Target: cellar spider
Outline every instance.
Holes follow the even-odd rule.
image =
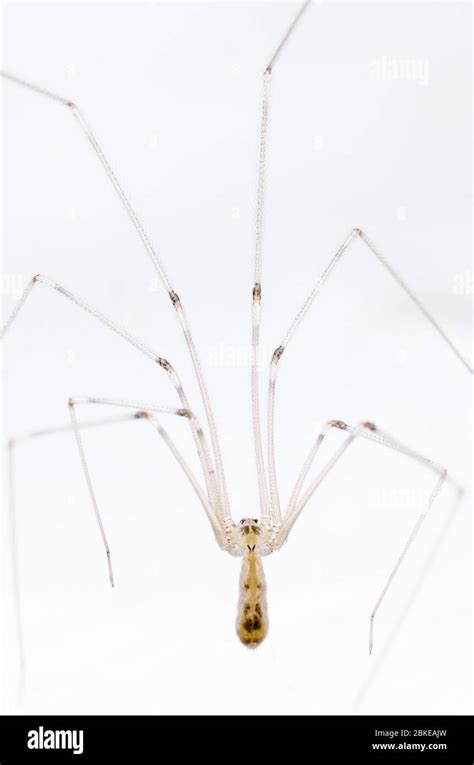
[[[33,277],[3,327],[1,337],[6,334],[35,287],[41,287],[58,293],[112,331],[158,366],[174,389],[179,405],[175,408],[160,406],[155,403],[86,396],[69,398],[70,425],[26,434],[9,441],[12,541],[20,650],[23,651],[19,601],[13,487],[14,446],[21,440],[70,429],[74,435],[88,490],[105,551],[110,582],[113,587],[114,581],[110,549],[98,505],[81,435],[82,429],[134,419],[147,421],[162,438],[193,488],[206,514],[219,547],[234,556],[242,558],[240,593],[237,621],[237,635],[244,645],[254,648],[264,640],[268,630],[268,621],[262,558],[280,549],[285,543],[295,522],[322,482],[356,439],[364,439],[407,456],[434,473],[435,481],[431,493],[370,613],[369,652],[372,652],[375,617],[397,573],[443,484],[449,479],[443,466],[401,443],[369,421],[353,426],[338,419],[329,419],[319,432],[298,476],[286,508],[282,511],[275,461],[275,407],[278,373],[285,350],[324,286],[355,240],[361,241],[386,270],[465,367],[472,372],[468,362],[390,262],[381,253],[366,232],[357,227],[352,229],[331,258],[323,273],[313,286],[270,361],[266,428],[267,452],[265,457],[261,421],[259,366],[260,315],[262,303],[262,262],[267,140],[271,84],[275,67],[298,23],[311,3],[303,3],[270,59],[263,73],[257,189],[254,276],[251,292],[252,318],[252,345],[251,390],[253,430],[260,503],[260,518],[244,518],[236,524],[231,515],[223,462],[215,420],[202,368],[181,298],[174,288],[148,235],[82,112],[73,101],[5,72],[3,77],[68,109],[87,138],[121,202],[169,297],[172,309],[176,312],[195,373],[207,421],[206,433],[189,401],[178,373],[169,361],[67,287],[40,273]],[[196,476],[157,416],[179,417],[189,429],[198,454],[203,483]],[[345,439],[316,476],[310,482],[308,476],[314,460],[328,433],[333,429],[344,431]],[[77,409],[94,405],[123,407],[128,413],[83,424],[77,418]]]

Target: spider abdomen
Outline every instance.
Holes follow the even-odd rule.
[[[241,642],[249,648],[255,648],[264,640],[268,629],[268,622],[266,600],[265,582],[261,558],[254,550],[249,550],[243,559],[242,564],[240,586],[240,595],[237,622],[237,634]]]

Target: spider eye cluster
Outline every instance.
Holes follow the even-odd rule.
[[[255,524],[257,524],[259,523],[258,519],[248,519],[244,518],[240,520],[240,524],[244,524],[250,521]]]

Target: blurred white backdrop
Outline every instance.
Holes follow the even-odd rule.
[[[356,443],[304,511],[284,549],[266,560],[271,633],[258,651],[245,650],[234,634],[240,561],[219,552],[197,499],[158,437],[140,422],[85,432],[84,440],[113,555],[117,588],[109,588],[105,558],[71,433],[26,443],[17,450],[18,526],[27,664],[26,696],[22,707],[17,702],[18,655],[14,625],[7,520],[4,516],[3,657],[3,711],[7,713],[471,713],[471,520],[469,491],[453,516],[454,495],[444,487],[379,615],[373,656],[368,656],[369,613],[433,483],[432,473],[372,443]],[[133,3],[6,3],[3,8],[3,68],[77,101],[90,123],[150,235],[185,306],[202,355],[221,436],[234,518],[258,514],[250,409],[249,351],[257,140],[262,70],[294,13],[294,3]],[[466,3],[334,3],[312,5],[274,70],[264,257],[263,357],[267,362],[311,285],[353,225],[364,228],[462,350],[469,356],[472,289],[470,184],[471,134],[471,6]],[[470,382],[468,374],[360,242],[331,279],[282,362],[277,412],[278,465],[282,495],[286,497],[318,428],[326,419],[373,420],[410,446],[444,464],[468,489],[471,463]],[[174,315],[145,252],[79,126],[66,108],[9,83],[3,83],[3,309],[6,316],[31,275],[41,271],[78,292],[174,363],[200,412],[192,371]],[[163,371],[59,296],[38,287],[3,345],[3,440],[17,432],[68,423],[67,398],[78,393],[176,404]],[[181,422],[167,424],[194,466],[194,448]],[[322,459],[341,436],[332,433]],[[98,408],[83,417],[111,414]]]

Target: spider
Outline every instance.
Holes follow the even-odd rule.
[[[246,647],[254,648],[261,644],[268,632],[268,618],[262,558],[280,549],[286,542],[294,524],[322,482],[354,441],[361,438],[405,455],[435,473],[435,482],[425,507],[419,516],[370,614],[369,653],[373,646],[374,620],[386,594],[427,514],[445,481],[450,480],[443,466],[401,443],[369,420],[353,426],[339,419],[329,419],[319,432],[298,476],[286,508],[282,513],[275,461],[275,405],[278,374],[285,350],[324,286],[355,240],[360,240],[386,270],[465,367],[472,373],[471,366],[415,294],[362,229],[354,227],[332,256],[320,278],[316,281],[284,337],[273,353],[269,367],[267,422],[267,455],[264,451],[261,417],[259,368],[260,340],[260,317],[262,302],[262,263],[267,141],[271,85],[275,67],[309,4],[308,0],[301,6],[268,62],[263,74],[257,185],[254,277],[251,287],[252,341],[251,390],[253,430],[259,492],[260,518],[242,518],[238,524],[232,519],[220,445],[213,412],[202,368],[181,298],[174,288],[141,222],[87,121],[75,102],[3,71],[3,77],[68,109],[87,138],[121,202],[169,297],[172,310],[176,312],[192,362],[207,420],[206,433],[188,399],[178,373],[170,362],[73,291],[43,274],[35,274],[2,329],[1,338],[5,335],[33,290],[39,286],[58,293],[123,339],[160,368],[175,392],[180,404],[175,409],[151,403],[94,397],[73,397],[69,399],[70,425],[26,434],[23,438],[39,436],[70,428],[75,438],[90,498],[105,550],[110,583],[115,586],[110,550],[95,494],[81,435],[83,428],[136,418],[148,421],[164,441],[192,486],[206,514],[219,547],[233,556],[242,558],[239,604],[237,618],[237,636]],[[204,481],[202,485],[156,415],[163,415],[180,418],[189,429],[197,450]],[[320,448],[329,432],[334,429],[344,432],[346,438],[313,480],[308,481],[309,471]],[[81,423],[77,418],[77,408],[92,405],[123,407],[128,413],[92,423]],[[18,570],[14,543],[13,547],[15,585],[18,596]],[[16,438],[9,441],[10,465],[12,469]]]

